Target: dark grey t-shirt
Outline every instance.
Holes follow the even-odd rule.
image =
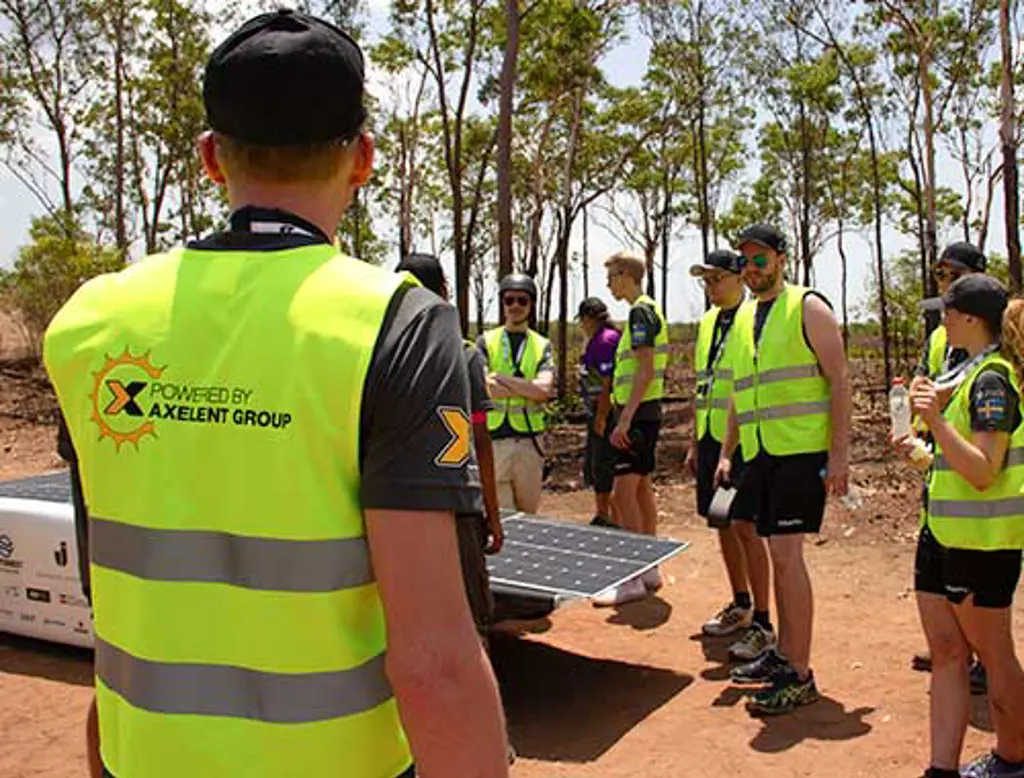
[[[464,347],[463,355],[465,360],[469,382],[469,406],[472,423],[486,423],[487,412],[494,408],[494,404],[489,395],[486,384],[486,372],[483,358],[475,344],[467,343]]]

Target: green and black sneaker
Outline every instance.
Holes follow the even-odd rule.
[[[792,669],[787,659],[780,654],[776,647],[772,646],[761,653],[759,657],[753,661],[733,668],[730,674],[732,682],[738,685],[763,685],[771,682],[776,675],[783,671]]]
[[[801,681],[795,669],[789,668],[775,675],[770,687],[754,695],[747,703],[747,709],[751,714],[766,716],[785,714],[793,711],[798,707],[817,701],[821,697],[815,685],[813,673],[809,673],[805,680]]]

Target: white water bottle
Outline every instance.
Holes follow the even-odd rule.
[[[893,385],[889,394],[889,403],[892,434],[895,440],[912,435],[911,420],[911,411],[909,395],[901,377],[893,379]]]

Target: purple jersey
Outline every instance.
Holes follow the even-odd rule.
[[[581,391],[588,405],[595,401],[601,390],[601,379],[611,376],[614,368],[615,354],[621,335],[616,329],[606,326],[597,332],[588,342],[584,353],[581,359]]]

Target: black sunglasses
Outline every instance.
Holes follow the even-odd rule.
[[[503,304],[507,306],[516,305],[522,307],[526,307],[530,302],[530,297],[526,295],[505,295],[503,298]]]

